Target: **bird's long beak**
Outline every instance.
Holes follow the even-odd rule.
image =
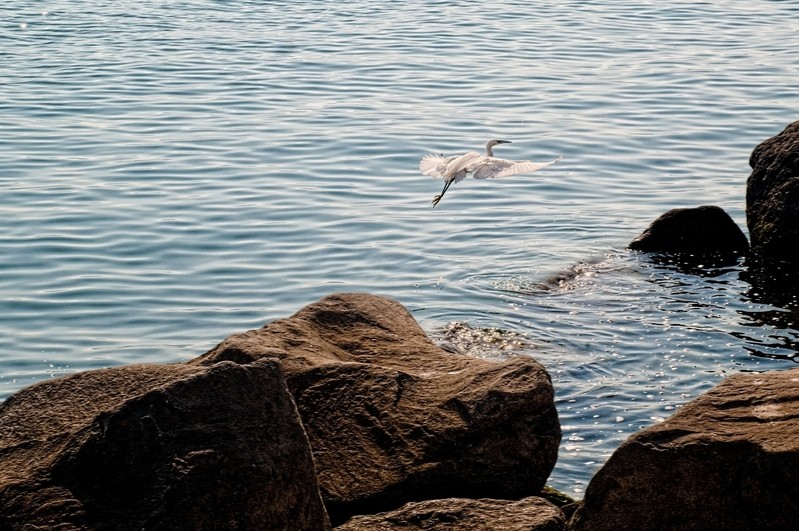
[[[508,143],[512,143],[511,141],[505,140],[497,140],[497,143],[500,144]]]

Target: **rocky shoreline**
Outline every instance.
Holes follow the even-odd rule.
[[[381,530],[518,529],[586,531],[608,529],[793,529],[799,513],[799,404],[799,369],[735,375],[679,409],[672,417],[630,436],[591,480],[583,501],[562,508],[541,496],[562,439],[550,378],[544,367],[528,356],[492,362],[449,352],[433,343],[399,301],[364,293],[333,294],[259,329],[232,335],[205,354],[184,364],[131,366],[85,372],[31,385],[0,404],[0,529],[212,529]],[[634,251],[650,253],[651,258],[698,268],[746,258],[754,286],[788,311],[797,313],[796,268],[799,260],[799,121],[754,149],[747,189],[747,220],[752,244],[721,208],[709,206],[667,212],[629,245]]]

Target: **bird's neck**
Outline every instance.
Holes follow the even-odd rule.
[[[493,150],[491,146],[486,146],[486,156],[489,157],[493,157]]]

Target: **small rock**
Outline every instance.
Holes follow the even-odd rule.
[[[559,509],[542,498],[529,497],[516,501],[489,499],[444,499],[409,503],[397,510],[376,515],[356,516],[334,530],[339,531],[411,531],[415,530],[436,531],[456,531],[469,530],[492,531],[560,531],[564,529],[565,523],[563,515]]]
[[[674,255],[690,256],[700,259],[719,257],[724,258],[747,254],[749,246],[746,237],[741,230],[724,210],[716,206],[702,206],[693,208],[682,208],[669,210],[658,218],[640,235],[629,244],[629,249],[647,252],[664,253]]]

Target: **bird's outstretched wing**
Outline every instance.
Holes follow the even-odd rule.
[[[549,166],[559,161],[562,157],[556,159],[549,162],[539,163],[528,161],[517,161],[502,159],[491,157],[482,157],[482,160],[477,162],[473,167],[468,169],[475,179],[499,178],[522,173],[531,173]]]
[[[420,170],[422,174],[440,178],[444,177],[448,166],[457,156],[446,157],[446,158],[441,155],[428,154],[423,157],[420,162]]]

